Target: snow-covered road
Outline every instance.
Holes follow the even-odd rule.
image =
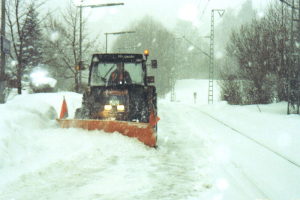
[[[56,148],[63,145],[76,147],[73,154],[63,146],[61,154],[70,154],[29,173],[22,174],[19,180],[13,182],[5,187],[1,196],[5,199],[46,199],[50,198],[57,199],[63,199],[67,197],[71,199],[137,199],[141,198],[154,199],[183,199],[198,196],[204,191],[209,190],[212,186],[210,174],[211,169],[208,154],[208,150],[198,131],[194,131],[193,121],[187,121],[188,113],[178,117],[178,109],[171,109],[172,105],[161,103],[161,115],[162,119],[160,125],[159,132],[164,133],[159,140],[157,149],[149,148],[137,141],[117,134],[108,134],[97,131],[89,131],[71,129],[67,130],[62,130],[58,128],[48,129],[38,133],[41,137],[46,138],[46,145],[53,144],[53,135],[55,136],[55,140],[59,140],[60,145],[56,145],[55,151],[61,151]],[[79,142],[85,147],[78,151]],[[42,145],[42,141],[38,142]],[[74,145],[74,140],[77,140]]]
[[[200,99],[198,104],[193,103],[193,91],[199,90],[198,95],[207,89],[206,82],[184,81],[176,89],[178,102],[170,102],[168,98],[159,100],[158,104],[160,119],[158,133],[158,149],[153,149],[144,145],[137,140],[123,136],[117,133],[110,134],[99,131],[88,131],[76,129],[60,129],[53,119],[53,112],[59,112],[62,96],[66,96],[68,106],[70,114],[80,105],[81,96],[73,93],[65,93],[24,95],[11,103],[0,106],[1,116],[0,128],[1,132],[0,137],[0,174],[0,199],[211,199],[215,200],[228,199],[300,199],[300,168],[270,150],[239,133],[235,130],[252,137],[247,131],[252,130],[252,124],[235,111],[233,116],[228,110],[224,111],[222,102],[210,106],[206,106],[207,97]],[[240,124],[249,122],[248,127],[244,127],[228,123],[226,117],[234,121],[240,120]],[[298,162],[297,157],[289,154],[289,158]],[[292,141],[288,146],[292,147],[300,141]],[[273,149],[285,155],[280,149]],[[191,89],[191,85],[201,86]],[[243,108],[241,113],[249,112]],[[288,117],[289,122],[295,118]],[[276,127],[280,132],[280,125]],[[226,126],[218,121],[223,121]],[[268,129],[264,130],[268,135]],[[210,117],[207,113],[215,118]]]

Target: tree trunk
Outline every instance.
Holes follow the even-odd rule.
[[[79,90],[78,83],[78,71],[76,71],[75,76],[75,90],[77,94]]]
[[[19,70],[18,68],[17,78],[18,92],[19,95],[23,94],[22,93],[22,88],[21,77],[22,77],[20,69]],[[20,68],[20,66],[18,67]]]

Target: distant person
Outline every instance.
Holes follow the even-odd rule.
[[[132,83],[132,82],[129,72],[128,72],[124,70],[124,66],[123,63],[119,62],[117,64],[117,69],[111,73],[108,83],[109,84],[122,84],[124,80],[124,83]]]

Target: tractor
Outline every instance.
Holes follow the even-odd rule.
[[[151,147],[155,147],[157,139],[157,122],[159,119],[157,115],[157,100],[156,87],[150,84],[154,83],[154,76],[147,76],[147,61],[149,51],[145,49],[145,54],[127,54],[123,53],[115,54],[93,54],[89,70],[88,88],[83,95],[81,108],[76,109],[75,115],[74,119],[56,119],[62,128],[68,128],[73,127],[91,130],[103,130],[110,133],[116,131],[127,136],[137,138],[138,140]],[[157,61],[152,59],[151,64],[152,68],[157,68]],[[82,65],[76,69],[85,69]]]

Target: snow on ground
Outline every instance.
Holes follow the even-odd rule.
[[[189,199],[300,199],[300,167],[300,158],[296,156],[300,149],[300,140],[299,136],[300,124],[298,115],[286,115],[286,102],[268,105],[232,106],[218,100],[219,90],[215,82],[214,105],[207,105],[208,80],[182,80],[176,82],[176,102],[170,102],[170,93],[158,102],[158,111],[161,118],[158,128],[158,149],[153,149],[144,145],[137,140],[123,136],[117,133],[109,134],[102,131],[88,131],[77,129],[61,129],[54,119],[59,115],[63,97],[65,95],[71,119],[74,115],[75,109],[81,105],[81,95],[69,92],[38,94],[26,94],[14,97],[5,104],[0,106],[0,199]],[[197,92],[196,104],[194,100],[194,92]]]
[[[16,96],[5,104],[0,106],[0,128],[1,132],[0,137],[0,170],[1,177],[0,186],[7,183],[5,182],[16,178],[20,175],[29,171],[36,170],[44,164],[48,164],[49,160],[56,159],[62,157],[59,152],[52,152],[57,147],[55,143],[59,143],[60,135],[55,136],[51,134],[52,131],[59,128],[55,120],[58,115],[63,97],[63,95],[73,100],[73,103],[70,102],[69,109],[73,114],[75,109],[74,104],[80,105],[80,95],[72,93],[61,93],[56,95],[50,94],[36,94]],[[40,137],[44,134],[51,137]],[[53,143],[48,143],[52,140],[57,141]]]
[[[207,105],[208,84],[208,80],[183,80],[176,83],[176,104],[189,106],[195,108],[200,114],[204,114],[230,127],[221,126],[220,128],[214,123],[209,127],[210,141],[214,141],[212,150],[215,158],[227,159],[243,171],[245,177],[257,185],[265,196],[265,199],[295,199],[300,197],[300,193],[298,189],[300,186],[299,177],[300,179],[300,157],[298,156],[300,151],[300,137],[299,132],[300,128],[300,115],[287,115],[287,103],[283,102],[266,105],[234,106],[229,105],[224,101],[220,101],[218,84],[214,83],[214,104]],[[197,98],[195,104],[194,92],[197,92]],[[167,95],[166,100],[170,100],[170,95]],[[227,129],[235,129],[232,131],[227,131]],[[255,140],[249,143],[249,139]]]
[[[208,87],[205,81],[191,80],[184,80],[178,82],[176,86],[176,94],[177,98],[176,101],[182,104],[192,106],[197,108],[209,115],[217,119],[238,131],[239,131],[250,137],[256,141],[272,149],[281,155],[286,157],[300,166],[300,158],[298,154],[300,151],[300,138],[299,129],[300,131],[299,115],[287,115],[287,103],[283,102],[266,105],[230,106],[225,101],[219,102],[219,89],[217,84],[215,84],[214,101],[214,105],[207,105],[208,100],[207,97],[207,93]],[[198,92],[196,103],[194,103],[193,92]],[[193,87],[186,87],[189,85],[193,85]]]

